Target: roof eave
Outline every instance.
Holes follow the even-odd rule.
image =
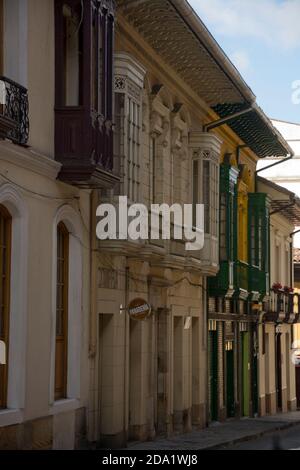
[[[240,73],[214,38],[200,18],[187,0],[168,0],[176,9],[178,13],[182,16],[185,21],[198,37],[200,41],[205,41],[206,46],[214,57],[218,64],[234,83],[238,90],[249,104],[256,102],[256,96],[243,78]]]

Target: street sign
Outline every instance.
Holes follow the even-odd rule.
[[[135,298],[137,299],[132,300],[129,305],[128,308],[128,313],[132,320],[144,320],[148,318],[151,314],[151,307],[148,303],[148,302],[143,299],[139,298]]]

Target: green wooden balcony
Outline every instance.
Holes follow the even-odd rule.
[[[234,283],[234,263],[227,261],[222,261],[220,264],[220,268],[219,272],[216,277],[208,277],[208,288],[209,296],[216,297],[222,297],[230,295],[231,296],[235,292]]]
[[[209,278],[208,283],[209,296],[227,296],[257,301],[263,299],[268,291],[268,274],[253,266],[249,266],[247,263],[239,261],[234,262],[224,261],[226,262],[221,262],[219,274],[214,278]]]
[[[262,300],[268,291],[269,276],[268,274],[257,267],[253,266],[250,266],[249,271],[249,290],[252,294],[254,297],[256,294],[256,298],[252,300]]]
[[[218,274],[215,278],[208,278],[208,288],[210,296],[220,297],[224,296],[231,297],[239,297],[244,298],[248,296],[248,286],[249,282],[248,279],[249,277],[248,272],[249,268],[247,264],[242,262],[223,261],[220,265],[220,270]]]
[[[239,261],[235,263],[235,270],[234,268],[235,276],[235,285],[236,295],[239,297],[248,297],[249,285],[249,265],[246,263]]]

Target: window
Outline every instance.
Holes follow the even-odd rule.
[[[266,194],[258,193],[249,194],[249,203],[248,216],[250,221],[249,228],[250,231],[249,236],[249,246],[248,248],[251,265],[258,268],[265,273],[269,273],[269,206]]]
[[[205,224],[205,233],[210,233],[210,216],[214,217],[214,211],[212,206],[213,200],[211,200],[210,185],[214,183],[211,180],[212,176],[211,174],[210,167],[210,163],[208,160],[204,160],[203,163],[203,197]]]
[[[156,142],[155,138],[151,138],[150,141],[151,165],[152,163],[152,180],[151,184],[152,192],[152,196],[150,199],[152,202],[152,204],[155,204],[157,200],[156,191],[156,165]]]
[[[220,174],[221,181],[220,184],[221,188],[220,195],[220,222],[219,226],[220,246],[220,261],[235,261],[237,254],[237,184],[238,170],[226,164],[222,164]]]
[[[248,199],[247,194],[243,190],[238,192],[238,259],[244,263],[248,263]]]
[[[279,245],[276,245],[276,282],[280,282],[282,281],[282,277],[281,260],[281,244],[277,244]]]
[[[196,226],[196,204],[199,204],[199,161],[194,159],[193,164],[193,225]]]
[[[0,205],[0,267],[1,271],[0,292],[0,341],[4,342],[6,351],[6,365],[0,365],[0,409],[6,408],[7,404],[8,367],[9,334],[10,299],[10,272],[11,250],[11,218],[9,213],[4,207]]]
[[[57,230],[57,274],[56,297],[56,333],[55,366],[55,400],[59,400],[67,397],[67,385],[68,341],[68,302],[69,266],[69,234],[67,229],[63,223],[59,223]]]
[[[67,4],[64,4],[62,13],[64,25],[63,28],[64,52],[64,74],[65,84],[64,96],[65,106],[79,106],[82,102],[82,46],[83,48],[82,33],[83,29],[81,15],[82,17],[81,6],[74,8]]]
[[[194,154],[193,167],[193,196],[194,224],[195,225],[196,204],[204,204],[204,215],[205,233],[216,237],[218,236],[219,206],[219,167],[218,163],[212,160],[210,151],[202,151],[204,152]]]
[[[92,80],[92,106],[95,111],[108,119],[112,119],[112,98],[113,92],[112,88],[113,74],[113,63],[112,59],[113,55],[114,18],[106,8],[105,2],[101,6],[101,2],[92,2],[92,65],[92,72],[91,76]]]
[[[126,195],[131,202],[139,202],[140,194],[141,163],[140,159],[141,147],[142,119],[142,95],[144,83],[144,76],[145,72],[140,65],[135,62],[132,57],[124,53],[118,53],[115,59],[116,64],[115,87],[115,121],[116,125],[115,150],[115,159],[119,156],[121,173],[121,190],[118,194]],[[135,68],[135,75],[133,78],[132,69]]]

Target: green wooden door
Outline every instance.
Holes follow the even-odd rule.
[[[250,365],[249,358],[249,332],[244,332],[246,333],[242,333],[242,382],[243,386],[242,388],[243,394],[242,399],[243,397],[243,406],[242,410],[243,412],[243,416],[250,416],[250,378],[249,363]]]
[[[209,372],[210,378],[210,413],[211,421],[218,421],[218,335],[217,331],[209,331],[210,364],[210,368]]]
[[[226,387],[226,396],[227,412],[227,416],[228,418],[236,416],[235,415],[235,410],[234,387],[234,351],[232,350],[228,350],[230,351],[226,351],[226,370],[227,374]]]
[[[256,354],[255,356],[253,356],[253,402],[253,411],[254,415],[258,415],[259,410],[258,395],[258,362]]]

